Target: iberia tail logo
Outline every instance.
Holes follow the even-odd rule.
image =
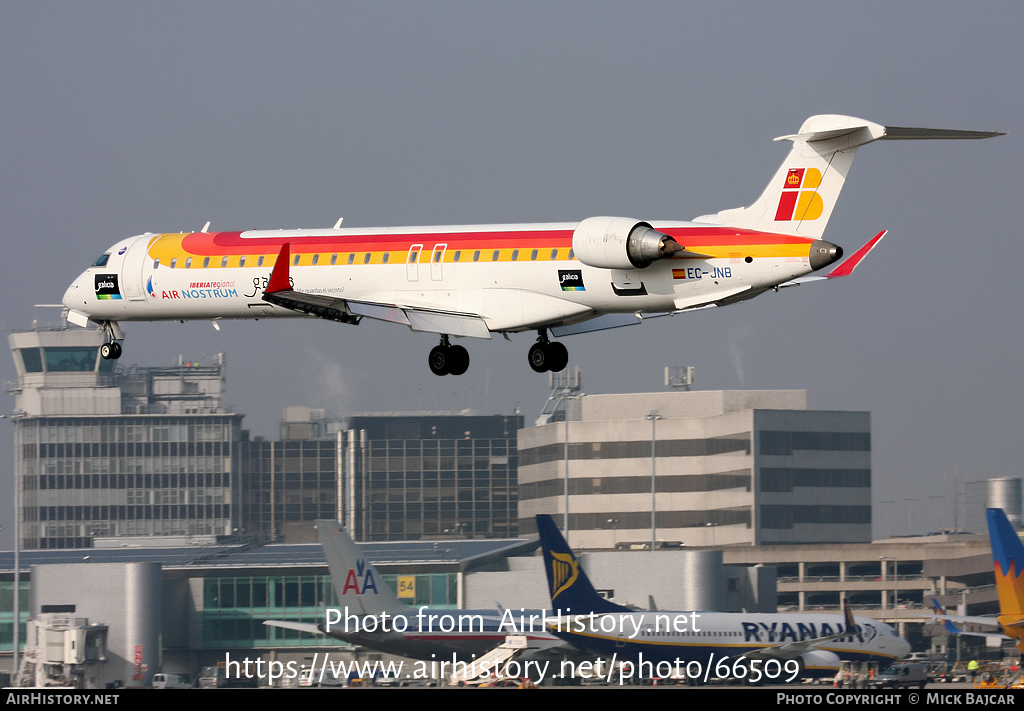
[[[552,562],[552,590],[551,594],[552,602],[562,592],[571,587],[578,577],[579,571],[579,564],[570,553],[559,553],[551,550]]]
[[[378,591],[373,575],[373,569],[367,566],[364,559],[358,559],[356,569],[349,569],[341,595],[345,595],[352,591],[357,595],[361,595],[366,594],[371,591],[376,595]]]
[[[776,214],[775,221],[794,221],[815,220],[823,214],[823,200],[816,190],[820,185],[822,176],[820,170],[813,168],[790,168],[785,179]]]

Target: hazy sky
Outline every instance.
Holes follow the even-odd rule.
[[[577,220],[607,213],[645,219],[685,219],[753,202],[787,153],[773,137],[794,132],[813,113],[843,113],[890,125],[1006,131],[1009,135],[987,141],[878,143],[861,150],[824,236],[850,252],[883,228],[891,233],[852,278],[765,294],[747,303],[566,340],[572,365],[582,365],[586,392],[659,391],[665,365],[694,365],[700,389],[807,389],[810,408],[871,411],[875,502],[875,534],[922,532],[952,522],[952,481],[1024,475],[1024,387],[1019,245],[1024,125],[1022,4],[1001,2],[756,3],[442,2],[306,3],[7,2],[0,4],[0,209],[5,270],[0,327],[7,331],[60,315],[32,305],[58,302],[71,280],[115,241],[147,231],[273,228],[360,226]],[[248,322],[128,325],[123,364],[159,365],[226,352],[229,400],[254,434],[275,437],[283,405],[306,404],[331,411],[463,408],[536,416],[548,395],[547,376],[531,372],[525,358],[534,334],[467,343],[473,360],[466,376],[435,378],[425,362],[436,337],[386,323]],[[4,491],[10,492],[10,429],[0,439]],[[0,507],[5,530],[12,514],[9,492]],[[3,357],[3,381],[16,377],[10,357]]]

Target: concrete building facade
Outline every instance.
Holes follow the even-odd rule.
[[[850,543],[871,540],[870,414],[865,412],[807,411],[805,391],[689,391],[618,395],[586,395],[567,401],[567,419],[522,430],[519,441],[519,523],[521,533],[534,532],[533,515],[549,513],[560,522],[564,510],[565,472],[568,467],[570,544],[581,549],[651,543],[652,471],[656,482],[654,496],[655,524],[657,540],[689,546],[715,546],[741,544]]]

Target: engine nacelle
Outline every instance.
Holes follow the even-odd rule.
[[[817,649],[812,649],[800,655],[801,668],[802,676],[809,678],[821,678],[834,677],[841,667],[841,661],[838,655],[829,651]]]
[[[608,269],[630,269],[645,268],[655,261],[665,258],[685,249],[672,237],[654,230],[648,223],[629,218],[613,217],[593,217],[581,221],[573,232],[573,250],[578,260],[589,266]]]

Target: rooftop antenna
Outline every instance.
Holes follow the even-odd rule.
[[[664,370],[665,387],[676,388],[680,388],[689,392],[694,381],[695,368],[691,366],[667,366]]]

